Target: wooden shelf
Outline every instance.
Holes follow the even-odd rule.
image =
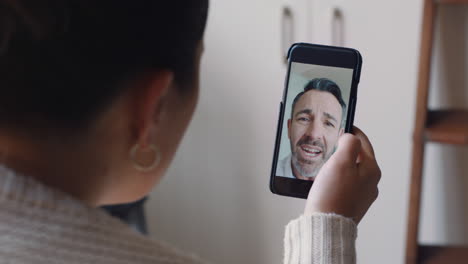
[[[468,263],[468,248],[464,247],[447,247],[435,246],[419,245],[419,261],[416,263],[423,264],[459,264],[464,263],[462,264]]]
[[[408,220],[405,264],[453,264],[468,263],[468,247],[459,247],[422,245],[418,242],[421,212],[421,205],[423,185],[423,175],[425,143],[432,142],[459,145],[468,145],[468,109],[462,110],[432,110],[428,108],[428,103],[434,48],[435,30],[437,23],[437,15],[439,7],[443,5],[468,4],[468,0],[422,0],[423,4],[422,23],[420,44],[419,69],[416,102],[415,129],[413,139],[410,196],[408,212]]]
[[[468,4],[468,0],[435,0],[435,2],[442,4]]]
[[[433,110],[428,112],[427,120],[426,124],[425,137],[428,141],[451,144],[468,144],[468,110]]]

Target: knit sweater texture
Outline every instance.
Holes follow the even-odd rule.
[[[135,264],[187,264],[208,263],[195,256],[181,251],[162,242],[153,240],[139,234],[118,219],[112,217],[102,210],[88,206],[67,194],[44,185],[32,178],[20,175],[5,167],[0,166],[0,263],[19,264],[79,264],[93,263],[108,264],[130,263]],[[284,264],[329,264],[355,264],[355,252],[356,226],[352,220],[334,214],[315,214],[311,216],[302,216],[292,221],[287,225],[284,240],[285,249]]]

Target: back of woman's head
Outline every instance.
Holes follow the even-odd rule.
[[[118,96],[123,93],[126,86],[120,84],[126,79],[148,69],[167,69],[173,71],[179,89],[189,89],[195,66],[195,56],[197,47],[202,37],[206,20],[207,8],[207,0],[154,1],[142,0],[125,1],[121,0],[0,0],[0,129],[7,128],[34,130],[42,126],[68,130],[79,130],[85,127]]]

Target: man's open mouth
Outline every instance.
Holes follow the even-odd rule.
[[[304,145],[306,144],[300,146],[300,147],[306,157],[313,158],[314,158],[322,154],[322,149],[318,147],[310,145]]]

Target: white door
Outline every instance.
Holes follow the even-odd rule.
[[[357,246],[359,263],[403,263],[405,246],[410,164],[411,156],[411,137],[413,128],[417,71],[418,61],[422,6],[422,1],[393,0],[389,1],[361,0],[312,0],[314,9],[310,22],[311,28],[310,37],[318,43],[341,45],[358,49],[363,57],[363,65],[358,94],[355,123],[367,133],[372,141],[383,173],[383,177],[379,186],[380,192],[379,198],[369,211],[359,227]]]
[[[198,106],[192,122],[182,143],[173,164],[163,180],[150,196],[147,208],[149,228],[153,236],[165,240],[186,250],[193,251],[214,263],[232,264],[243,263],[281,263],[283,255],[283,240],[284,226],[303,212],[304,200],[275,196],[269,191],[269,181],[279,106],[283,90],[285,70],[281,40],[281,22],[283,18],[285,3],[279,0],[249,0],[227,1],[213,0],[211,4],[205,40],[205,53],[202,60],[201,91]],[[292,13],[304,12],[305,8],[292,7]]]

